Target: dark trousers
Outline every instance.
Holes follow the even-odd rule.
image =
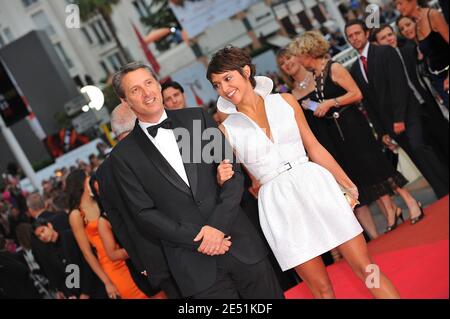
[[[423,126],[421,117],[418,112],[408,112],[406,122],[406,131],[399,135],[393,137],[408,155],[430,185],[438,198],[441,198],[445,196],[449,193],[449,172],[448,168],[435,153],[432,147],[426,144],[424,137]]]
[[[192,299],[237,299],[241,298],[246,299],[284,299],[284,295],[268,258],[266,258],[255,264],[249,265],[241,262],[229,253],[217,257],[217,273],[215,283],[207,289],[193,296]]]
[[[431,75],[432,84],[435,89],[441,97],[443,100],[444,104],[447,108],[448,110],[449,106],[449,94],[448,92],[444,90],[444,82],[448,74],[448,72],[444,72],[443,74],[439,75]]]
[[[164,280],[160,283],[160,287],[162,291],[166,294],[168,299],[181,299],[182,297],[178,287],[172,277],[171,277]]]

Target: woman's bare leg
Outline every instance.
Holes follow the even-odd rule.
[[[383,204],[387,214],[386,220],[387,218],[387,225],[389,226],[394,224],[396,220],[397,207],[394,203],[392,199],[389,195],[385,195],[381,197],[377,200]]]
[[[405,189],[401,188],[397,188],[395,191],[401,196],[407,206],[409,210],[410,216],[411,219],[420,216],[421,212],[420,208],[416,199]]]
[[[401,298],[397,290],[390,280],[380,271],[378,266],[373,263],[368,251],[366,242],[362,234],[361,234],[344,243],[338,247],[340,251],[355,273],[366,285],[374,297],[378,299],[392,299]]]
[[[378,232],[372,216],[370,210],[367,205],[365,205],[355,209],[355,214],[358,220],[362,226],[371,238],[372,239],[374,239],[378,237]]]
[[[335,297],[334,291],[326,269],[321,256],[318,256],[313,259],[306,262],[296,267],[295,266],[295,270],[309,288],[315,298],[320,299],[334,299]]]

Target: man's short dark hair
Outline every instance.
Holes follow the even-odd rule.
[[[156,81],[158,81],[158,77],[154,71],[151,66],[138,62],[133,62],[125,65],[120,68],[120,70],[115,73],[112,80],[113,87],[115,92],[119,98],[125,98],[125,93],[122,87],[122,83],[121,83],[124,76],[129,73],[135,71],[139,69],[145,69],[150,72],[153,77],[154,77]]]
[[[49,218],[41,217],[37,217],[33,223],[32,225],[33,231],[34,231],[38,228],[42,226],[48,226],[48,223],[52,223],[51,219]]]
[[[348,21],[345,26],[345,34],[347,37],[347,29],[352,26],[357,25],[361,26],[365,33],[366,31],[367,33],[368,29],[364,21],[360,19],[354,19],[349,21]]]
[[[382,31],[387,28],[389,28],[392,32],[396,32],[390,24],[384,24],[379,27],[380,28],[375,28],[371,30],[371,34],[370,39],[372,42],[377,42],[377,35]]]
[[[178,82],[169,80],[169,81],[164,82],[162,85],[162,90],[160,91],[165,92],[163,91],[169,88],[173,88],[178,90],[182,92],[180,93],[184,93],[184,88]]]

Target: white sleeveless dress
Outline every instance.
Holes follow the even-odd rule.
[[[283,271],[293,268],[324,253],[357,236],[363,231],[334,177],[329,171],[315,163],[308,161],[294,114],[293,108],[278,94],[271,95],[273,84],[269,78],[256,76],[257,85],[254,91],[264,99],[266,112],[270,127],[273,141],[269,139],[264,131],[257,124],[244,114],[237,111],[232,103],[222,98],[218,100],[218,110],[229,115],[223,123],[230,143],[239,159],[254,177],[265,182],[261,187],[258,195],[259,215],[260,223],[264,234]],[[278,175],[273,173],[289,162],[297,165]]]

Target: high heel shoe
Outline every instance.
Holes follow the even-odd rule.
[[[395,219],[393,224],[388,226],[385,233],[392,231],[397,228],[398,224],[398,219],[400,218],[402,209],[398,207],[396,209],[395,215]],[[400,210],[400,215],[399,213]]]
[[[419,202],[417,202],[418,205],[420,209],[421,214],[418,216],[414,218],[410,218],[412,219],[410,221],[411,225],[413,225],[422,220],[425,216],[423,208],[421,203]]]

